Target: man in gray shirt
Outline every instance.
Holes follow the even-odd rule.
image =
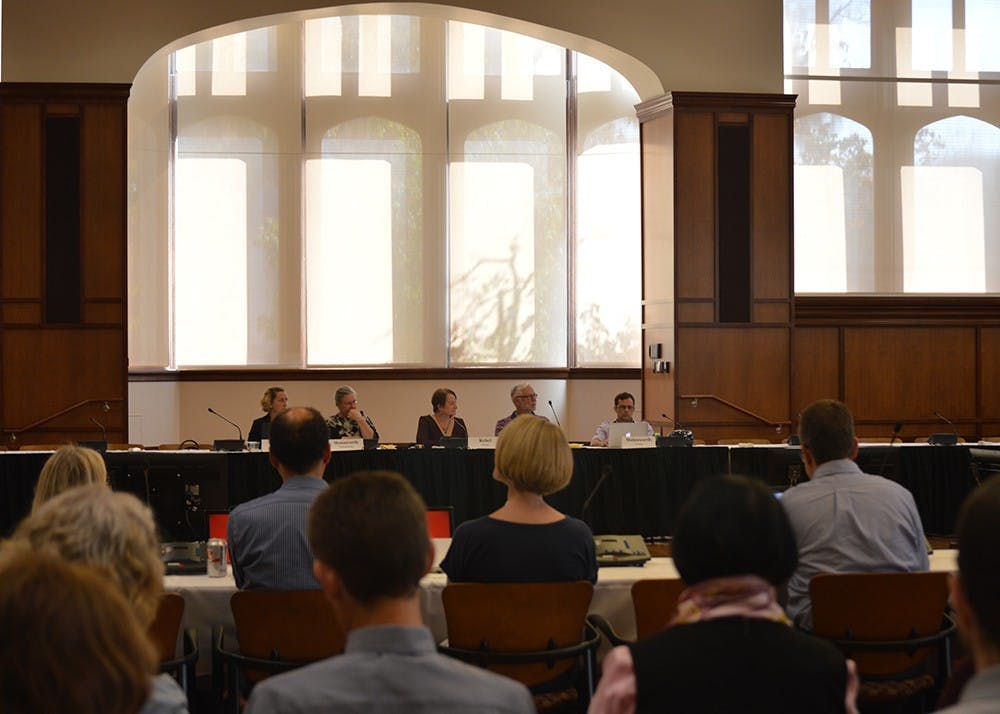
[[[270,460],[282,479],[282,485],[278,490],[237,506],[230,515],[227,528],[227,536],[236,585],[241,589],[294,590],[318,589],[319,585],[312,573],[312,556],[306,537],[306,517],[310,505],[327,486],[323,478],[325,467],[330,458],[329,432],[323,416],[314,408],[296,407],[287,410],[275,417],[271,424],[270,439]]]
[[[799,551],[799,564],[788,584],[787,614],[797,623],[806,628],[812,628],[809,582],[815,574],[831,572],[928,571],[929,564],[921,521],[911,493],[899,484],[878,476],[863,473],[854,461],[858,451],[852,416],[845,404],[825,398],[810,405],[800,415],[799,432],[804,469],[811,479],[784,492],[782,501],[793,527]]]
[[[252,690],[246,714],[306,714],[335,711],[436,713],[481,712],[507,714],[535,712],[529,691],[520,683],[438,654],[431,633],[421,622],[419,581],[431,568],[434,552],[427,533],[425,505],[408,481],[394,472],[360,472],[338,480],[316,500],[309,513],[308,536],[315,557],[314,573],[348,634],[345,653],[263,681]]]

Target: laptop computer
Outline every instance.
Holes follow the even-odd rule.
[[[616,422],[612,422],[609,426],[609,431],[608,446],[612,448],[621,448],[622,444],[623,438],[627,436],[646,436],[650,433],[648,423],[644,421],[631,423],[626,422],[622,423]]]

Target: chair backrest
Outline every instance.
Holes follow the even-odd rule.
[[[752,444],[768,444],[772,443],[768,439],[758,438],[730,438],[726,439],[721,439],[717,440],[717,445],[729,445]]]
[[[917,437],[914,439],[914,443],[928,443],[931,437],[927,436],[925,437]],[[957,443],[966,443],[965,437],[958,436],[957,439]]]
[[[143,444],[129,443],[109,443],[107,449],[110,451],[128,451],[132,449],[138,449],[142,450],[145,448]]]
[[[428,532],[429,538],[449,538],[452,536],[453,518],[453,508],[449,506],[447,507],[428,507],[426,513]]]
[[[585,581],[554,583],[449,583],[441,593],[447,622],[449,646],[471,650],[510,653],[540,651],[579,644],[583,638],[585,621],[593,593],[593,585]],[[491,664],[487,668],[531,686],[550,680],[567,671],[574,665],[572,659],[550,663],[524,664]]]
[[[686,586],[680,578],[660,579],[638,580],[632,585],[631,592],[635,616],[637,637],[642,638],[665,629],[676,614],[678,599]]]
[[[832,639],[866,641],[897,641],[929,636],[941,630],[948,597],[948,574],[944,572],[904,572],[900,573],[834,573],[817,575],[810,581],[810,594],[815,634]],[[933,648],[927,647],[909,651],[881,653],[850,653],[847,645],[848,655],[857,662],[859,674],[864,677],[894,674],[915,667],[929,655]]]
[[[234,593],[230,601],[241,654],[250,657],[305,663],[319,660],[344,652],[346,635],[331,605],[319,590],[301,591],[276,591],[247,590]],[[258,670],[246,670],[246,675],[252,682],[264,679],[269,674]]]
[[[156,615],[148,630],[149,637],[156,648],[161,662],[173,659],[175,655],[177,642],[185,606],[185,600],[179,593],[169,592],[163,594],[160,600]]]

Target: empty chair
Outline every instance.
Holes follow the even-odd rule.
[[[946,677],[949,665],[948,642],[956,627],[946,612],[948,593],[948,574],[944,572],[896,572],[892,573],[830,573],[817,575],[810,580],[814,634],[829,639],[856,662],[861,682],[859,704],[898,701],[924,694],[936,686],[935,677],[926,671],[925,660],[938,649],[941,655],[939,678]]]
[[[185,607],[184,597],[176,593],[163,593],[155,616],[147,631],[150,639],[156,647],[160,662],[160,672],[174,675],[178,679],[188,698],[189,708],[194,707],[195,668],[198,656],[197,634],[193,628],[184,633],[183,654],[176,656],[176,646]]]

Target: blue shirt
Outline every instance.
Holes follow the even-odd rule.
[[[321,478],[309,476],[296,476],[287,479],[278,490],[242,504],[233,509],[228,520],[227,535],[236,586],[241,589],[298,590],[320,589],[312,573],[313,557],[306,538],[306,522],[308,510],[315,499],[328,485]]]
[[[807,629],[812,627],[811,606],[808,589],[811,578],[818,573],[843,572],[904,572],[929,570],[929,563],[921,520],[911,493],[900,485],[885,478],[864,473],[852,460],[842,459],[824,463],[817,467],[810,481],[799,484],[785,492],[781,501],[791,522],[798,547],[799,563],[788,584],[788,615]]]

